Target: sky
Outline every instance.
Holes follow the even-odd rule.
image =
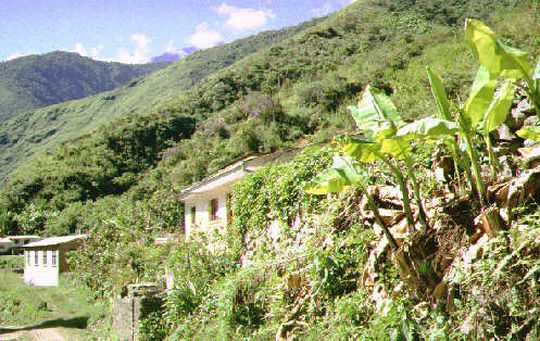
[[[352,0],[251,0],[77,0],[3,0],[0,9],[0,62],[31,54],[39,54],[58,50],[75,52],[99,60],[129,63],[147,63],[153,57],[168,52],[182,55],[193,49],[204,49],[266,30],[286,27],[333,12],[347,5]]]

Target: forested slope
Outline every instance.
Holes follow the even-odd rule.
[[[189,88],[207,76],[223,68],[252,53],[314,25],[317,19],[298,26],[275,31],[268,31],[224,45],[197,52],[170,65],[166,68],[111,91],[82,99],[59,104],[34,111],[22,113],[11,119],[0,124],[0,182],[4,179],[13,169],[37,153],[56,147],[61,142],[77,138],[106,123],[112,122],[116,119],[135,114],[144,116],[157,111],[157,109],[176,97],[184,90]]]
[[[41,55],[31,55],[0,63],[0,122],[15,116],[21,112],[58,103],[85,97],[116,88],[144,75],[165,67],[168,63],[152,63],[141,65],[135,65],[98,61],[69,52],[57,51]]]
[[[521,152],[539,149],[540,132],[533,104],[540,91],[534,66],[540,54],[539,4],[528,1],[402,1],[360,0],[309,28],[218,71],[173,98],[151,114],[125,116],[41,155],[15,171],[0,194],[0,226],[5,233],[65,234],[88,230],[89,241],[70,259],[78,277],[95,291],[96,297],[125,295],[127,284],[154,281],[165,287],[164,276],[175,281],[160,310],[143,317],[140,326],[141,337],[149,339],[394,339],[404,340],[497,338],[536,340],[540,334],[538,303],[539,228],[538,206],[540,167]],[[340,133],[349,133],[325,148],[306,148],[291,164],[266,166],[235,185],[232,199],[233,221],[222,234],[205,233],[183,240],[183,207],[178,198],[180,189],[243,156],[329,140]],[[496,68],[502,64],[514,70],[490,70],[462,31],[466,17],[477,17],[494,29],[501,40],[531,53],[517,52],[500,44],[484,47]],[[155,246],[154,238],[166,231],[178,239],[166,246]],[[507,49],[520,57],[513,62],[498,63]],[[490,36],[487,28],[475,38]],[[507,127],[504,138],[496,127]]]
[[[90,135],[81,137],[41,155],[13,173],[4,191],[5,229],[22,232],[38,232],[47,225],[47,215],[54,215],[71,206],[79,207],[87,201],[123,193],[131,188],[130,195],[148,202],[165,195],[167,200],[155,200],[156,205],[177,201],[174,191],[250,152],[267,152],[305,140],[320,141],[353,127],[345,106],[354,102],[358,92],[370,83],[387,91],[400,108],[407,108],[404,118],[421,117],[432,113],[430,94],[423,68],[429,64],[445,77],[450,95],[463,96],[474,72],[474,62],[462,39],[457,37],[466,15],[483,18],[506,38],[535,53],[539,37],[538,7],[528,2],[480,2],[382,1],[374,0],[355,3],[308,29],[247,57],[207,78],[181,94],[170,88],[188,86],[190,65],[202,61],[196,69],[200,70],[206,63],[201,57],[223,51],[226,56],[235,52],[226,46],[201,52],[143,79],[133,89],[123,88],[111,93],[46,109],[20,119],[13,128],[10,121],[4,127],[8,142],[2,148],[4,162],[18,153],[34,153],[25,141],[32,140],[38,129],[14,143],[9,141],[11,134],[17,135],[17,127],[47,123],[41,128],[54,131],[65,124],[81,130],[70,132],[74,137],[101,123],[109,122]],[[130,102],[138,108],[151,108],[157,100],[146,92],[159,93],[173,98],[151,115],[128,115],[112,121],[116,113],[97,109],[126,103],[116,115],[129,112]],[[36,211],[46,217],[35,225],[18,222],[17,217],[36,216]],[[65,129],[63,135],[52,134],[46,143],[37,144],[42,150],[67,137]],[[176,203],[174,217],[164,225],[173,227],[180,223]],[[185,77],[178,77],[170,70],[179,70]],[[78,122],[74,117],[79,110],[82,114]],[[163,78],[179,83],[160,82]],[[106,96],[117,96],[111,102]],[[250,38],[238,43],[250,43]],[[77,226],[70,223],[69,231]],[[169,213],[159,208],[164,216]]]

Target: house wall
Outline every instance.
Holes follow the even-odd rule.
[[[227,225],[227,194],[231,192],[231,185],[217,188],[200,194],[193,198],[185,199],[185,233],[187,239],[195,231],[201,232],[222,231]],[[211,221],[210,218],[210,202],[213,198],[218,200],[217,220]],[[196,207],[195,220],[195,224],[192,223],[191,213],[192,207]]]
[[[41,250],[25,250],[24,254],[25,260],[24,277],[23,279],[26,284],[40,286],[58,286],[58,281],[60,269],[59,256],[59,251],[51,249],[43,249]],[[54,267],[52,263],[53,253],[56,254],[57,263]],[[38,253],[38,263],[35,262],[35,254]],[[48,257],[44,257],[45,253]]]
[[[73,240],[73,241],[65,243],[59,245],[47,246],[26,249],[24,253],[25,259],[25,265],[23,281],[27,284],[41,286],[57,286],[59,282],[59,274],[68,271],[69,269],[67,258],[67,252],[77,249],[83,241],[79,240]],[[56,253],[56,266],[52,266],[52,254]],[[35,253],[38,253],[38,260],[37,265],[35,262]],[[46,263],[44,256],[45,252],[47,254]]]

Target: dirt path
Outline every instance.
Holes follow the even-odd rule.
[[[63,336],[62,328],[48,328],[38,329],[24,330],[24,327],[20,328],[13,328],[14,332],[9,332],[4,334],[0,334],[0,341],[22,340],[43,341],[64,341],[68,340]],[[13,329],[11,328],[5,328],[8,329]]]

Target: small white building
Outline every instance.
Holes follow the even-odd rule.
[[[278,152],[270,154],[248,156],[226,167],[185,189],[181,192],[180,199],[185,203],[185,235],[187,240],[196,231],[205,233],[212,232],[223,232],[226,226],[230,224],[233,218],[230,204],[231,198],[231,194],[234,183],[264,165],[271,163],[282,163],[290,161],[297,154],[298,150],[283,152]]]
[[[40,286],[57,286],[59,282],[59,277],[60,273],[67,272],[69,269],[67,261],[67,252],[78,249],[86,235],[69,236],[48,238],[35,242],[30,243],[24,246],[24,257],[25,261],[24,274],[24,281],[26,284]]]

